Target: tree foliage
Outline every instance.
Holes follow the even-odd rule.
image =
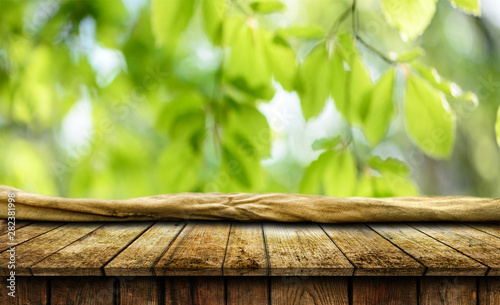
[[[450,158],[456,137],[456,117],[454,105],[463,102],[478,106],[476,95],[441,77],[435,69],[425,64],[423,49],[415,41],[428,27],[436,12],[436,0],[378,0],[387,22],[402,37],[399,52],[385,51],[364,39],[364,12],[357,1],[343,1],[330,18],[330,26],[313,22],[275,22],[289,9],[287,3],[271,0],[254,1],[222,0],[152,0],[142,8],[128,8],[119,0],[54,2],[50,7],[41,1],[23,2],[4,0],[2,4],[2,51],[0,123],[7,132],[2,132],[2,156],[7,159],[0,182],[36,191],[73,196],[129,197],[161,192],[205,191],[289,191],[336,196],[400,196],[417,194],[404,161],[377,155],[374,150],[386,140],[395,118],[403,119],[408,138],[425,154],[436,159]],[[276,134],[259,106],[271,101],[279,90],[298,93],[304,121],[315,121],[332,101],[346,131],[314,141],[312,148],[320,155],[304,167],[303,176],[293,187],[282,186],[262,163],[271,156]],[[480,0],[450,0],[453,6],[476,17],[480,14]],[[78,120],[85,116],[91,125],[87,134],[79,135]],[[70,116],[75,107],[83,107],[89,100],[92,105],[87,113]],[[81,140],[70,145],[64,131]],[[500,146],[500,122],[495,125]],[[24,139],[23,130],[29,130],[29,137]],[[118,191],[106,191],[110,186]]]

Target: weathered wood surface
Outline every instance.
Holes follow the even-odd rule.
[[[411,224],[411,226],[470,257],[489,267],[489,269],[486,275],[491,276],[500,276],[500,239],[478,230],[458,224],[436,224],[418,223],[416,224]]]
[[[150,276],[154,275],[153,269],[154,265],[179,233],[184,227],[184,223],[167,223],[159,222],[154,225],[145,232],[104,267],[105,274],[109,276]]]
[[[14,241],[9,238],[13,235],[6,234],[0,235],[0,252],[6,250],[11,247],[13,243],[17,245],[21,244],[26,241],[30,239],[41,235],[62,225],[62,223],[44,222],[38,222],[40,223],[35,223],[15,230]]]
[[[154,268],[156,275],[169,276],[171,275],[180,276],[208,275],[213,276],[222,275],[222,271],[230,229],[230,223],[220,222],[195,222],[187,224],[157,263]]]
[[[55,229],[51,230],[35,239],[32,239],[17,246],[15,250],[16,258],[16,275],[21,276],[32,275],[30,268],[32,266],[61,249],[63,245],[68,245],[79,239],[103,225],[99,223],[69,223]],[[7,276],[11,271],[6,264],[0,265],[0,275]],[[0,253],[0,262],[8,261],[10,256],[9,252],[5,251]]]
[[[231,277],[227,278],[226,287],[227,294],[226,296],[227,300],[227,304],[242,305],[254,305],[269,304],[269,278],[255,277]]]
[[[470,305],[477,304],[478,299],[477,294],[477,278],[473,277],[424,277],[420,279],[420,294],[419,296],[420,304],[424,305],[445,304],[453,304]]]
[[[395,223],[388,223],[384,224],[369,224],[369,226],[393,244],[401,249],[426,266],[425,276],[445,276],[449,275],[462,276],[481,276],[486,274],[488,267],[427,235],[405,224]]]
[[[271,278],[271,304],[311,304],[324,305],[328,304],[337,305],[349,305],[348,290],[348,283],[347,278],[331,277],[314,277],[302,276],[300,277],[275,277]]]
[[[238,276],[245,275],[262,276],[266,276],[268,271],[268,260],[266,254],[266,249],[264,239],[264,234],[262,224],[258,223],[233,223],[231,227],[223,268],[223,275]]]
[[[39,276],[83,276],[87,275],[132,276],[353,276],[500,276],[500,228],[497,224],[425,223],[316,224],[312,223],[237,223],[198,221],[186,223],[182,222],[98,223],[51,223],[35,222],[16,229],[16,269],[18,276],[32,275]],[[11,258],[7,235],[3,233],[0,237],[0,261],[6,262],[0,265],[0,276],[8,274],[7,262]]]
[[[32,266],[31,270],[34,275],[50,276],[54,275],[73,276],[96,276],[103,275],[102,267],[152,224],[147,222],[145,223],[132,223],[108,224],[84,236],[80,239],[72,243]]]
[[[264,228],[270,264],[270,275],[275,276],[319,275],[324,276],[342,275],[347,276],[352,275],[354,268],[338,248],[317,224],[295,224],[265,223]]]
[[[416,278],[410,277],[398,277],[396,281],[393,277],[355,277],[353,280],[352,292],[353,304],[375,305],[384,304],[392,304],[417,305],[417,294],[418,292]]]
[[[364,276],[360,277],[311,277],[307,276],[293,277],[274,277],[247,276],[243,277],[17,277],[16,298],[8,297],[6,285],[0,285],[0,305],[51,304],[228,304],[346,304],[378,304],[430,304],[434,305],[443,304],[461,305],[465,304],[500,305],[500,277],[377,277]],[[0,277],[0,282],[6,282],[6,277]]]
[[[377,276],[381,275],[392,276],[418,276],[423,275],[425,267],[420,263],[387,240],[363,224],[347,224],[331,225],[321,225],[325,231],[346,256],[356,267],[354,275],[365,276]]]

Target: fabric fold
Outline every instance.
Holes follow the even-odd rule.
[[[5,219],[9,216],[9,194],[15,194],[15,219],[21,220],[80,222],[107,221],[185,220],[222,220],[250,222],[255,221],[338,223],[359,222],[405,222],[428,221],[481,222],[500,222],[500,198],[461,197],[457,196],[430,196],[375,198],[354,197],[340,198],[315,195],[276,193],[253,194],[249,193],[182,193],[168,194],[122,200],[76,199],[46,196],[27,192],[7,186],[0,186],[0,218]]]

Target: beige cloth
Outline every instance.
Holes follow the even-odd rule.
[[[15,193],[15,217],[19,220],[58,221],[124,221],[147,220],[181,220],[188,219],[254,221],[300,222],[305,221],[325,223],[423,221],[500,222],[500,199],[465,197],[432,197],[428,196],[383,198],[363,198],[359,197],[341,198],[311,195],[273,193],[259,194],[235,193],[228,194],[216,193],[185,193],[169,194],[122,200],[72,199],[39,195],[0,185],[0,218],[5,219],[8,215],[8,193]]]

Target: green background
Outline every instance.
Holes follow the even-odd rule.
[[[20,1],[0,0],[0,183],[48,195],[100,198],[126,198],[173,192],[291,192],[337,196],[400,196],[413,194],[500,196],[500,153],[494,128],[500,99],[500,4],[494,1],[483,1],[481,18],[475,0],[453,3],[443,0],[398,1],[378,0],[342,1],[320,0],[274,1],[174,0]]]

